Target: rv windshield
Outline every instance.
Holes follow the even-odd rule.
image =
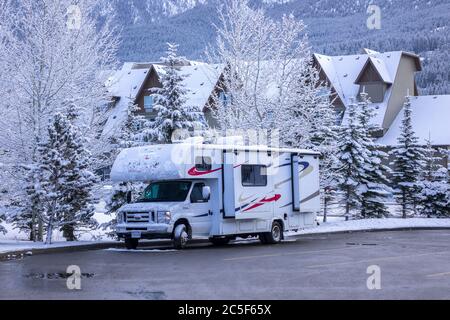
[[[173,181],[171,182],[159,182],[150,184],[145,190],[143,196],[137,202],[181,202],[185,201],[189,192],[191,186],[191,182],[185,181]]]

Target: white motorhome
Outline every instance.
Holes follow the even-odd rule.
[[[116,182],[144,182],[147,186],[140,198],[123,206],[118,212],[116,230],[118,237],[125,240],[127,248],[135,250],[140,239],[171,238],[176,248],[183,248],[189,240],[195,237],[208,237],[213,244],[222,245],[237,237],[258,236],[262,243],[277,243],[282,240],[285,232],[314,226],[317,214],[320,210],[319,173],[319,154],[308,150],[271,148],[264,146],[252,146],[219,144],[215,145],[192,141],[170,145],[157,145],[128,149],[121,152],[114,164],[112,171],[112,179]]]

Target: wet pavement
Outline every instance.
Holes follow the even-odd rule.
[[[256,240],[237,241],[226,247],[214,247],[208,244],[195,244],[182,251],[174,251],[169,245],[138,250],[134,252],[118,249],[36,255],[17,260],[0,262],[0,299],[146,299],[151,300],[174,299],[245,299],[255,300],[264,299],[450,299],[450,230],[436,231],[416,231],[363,233],[305,236],[289,239],[279,245],[263,246]],[[72,279],[67,272],[68,266],[78,266],[81,272],[81,290],[68,290],[67,283]]]

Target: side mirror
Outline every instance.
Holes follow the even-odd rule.
[[[132,192],[130,191],[129,190],[126,194],[126,201],[128,204],[132,203],[133,199]]]
[[[202,188],[202,192],[203,200],[205,201],[209,201],[210,199],[211,194],[211,190],[209,186],[205,186]]]

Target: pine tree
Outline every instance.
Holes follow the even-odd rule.
[[[450,189],[448,171],[439,163],[440,158],[435,155],[436,151],[433,147],[431,139],[427,140],[427,147],[425,151],[425,169],[423,179],[420,183],[419,203],[423,214],[429,217],[434,216],[450,216],[450,206],[449,199]]]
[[[29,241],[43,241],[43,226],[40,217],[40,213],[42,210],[41,201],[42,191],[40,188],[40,183],[39,179],[40,175],[38,166],[30,166],[23,169],[27,171],[26,180],[27,185],[25,189],[27,196],[21,202],[15,205],[20,209],[13,214],[10,215],[10,220],[13,224],[14,228],[29,234]]]
[[[359,119],[362,131],[365,134],[363,139],[365,148],[369,151],[369,156],[363,168],[366,171],[362,186],[362,200],[361,215],[365,218],[378,218],[387,217],[389,213],[386,203],[392,195],[392,189],[388,186],[389,182],[388,175],[390,171],[389,167],[383,164],[383,160],[388,158],[387,154],[379,149],[375,144],[375,140],[371,133],[379,128],[373,125],[371,120],[374,116],[374,111],[369,105],[370,101],[367,93],[363,92],[360,96],[360,101],[357,108],[360,110]]]
[[[0,212],[0,234],[6,234],[6,228],[3,227],[2,224],[6,219],[6,215],[4,213]]]
[[[40,218],[46,224],[47,244],[51,243],[54,230],[61,228],[66,232],[66,236],[70,236],[67,226],[74,229],[83,226],[92,226],[96,224],[92,218],[95,210],[91,204],[91,193],[95,178],[88,168],[88,162],[89,154],[84,147],[78,131],[62,113],[56,113],[52,122],[48,127],[48,140],[40,145],[38,149],[41,161],[36,178],[39,182],[36,187],[42,207]]]
[[[78,119],[78,114],[73,104],[68,113],[69,128],[67,128],[67,138],[63,155],[64,159],[68,162],[63,177],[65,181],[64,196],[64,201],[68,204],[68,209],[64,218],[65,221],[75,221],[72,223],[67,223],[62,227],[63,235],[67,241],[75,241],[76,239],[74,232],[80,228],[93,228],[97,225],[93,218],[94,212],[92,191],[97,180],[96,176],[90,171],[91,162],[90,161],[90,153],[86,147],[87,141],[83,138],[79,129],[73,122]]]
[[[366,146],[366,134],[361,125],[359,119],[359,109],[353,100],[348,107],[348,118],[345,124],[341,128],[338,135],[338,144],[337,148],[338,152],[337,156],[338,160],[337,166],[335,169],[340,175],[338,182],[338,187],[343,196],[343,201],[345,204],[345,211],[347,218],[355,210],[359,209],[362,205],[363,199],[361,192],[361,187],[369,178],[366,171],[366,164],[370,162],[371,151]]]
[[[178,67],[186,60],[177,56],[177,45],[172,44],[168,44],[167,57],[160,58],[165,66],[165,73],[161,76],[162,88],[156,90],[156,94],[154,94],[155,102],[154,108],[157,113],[152,129],[151,136],[153,136],[153,141],[164,143],[172,143],[172,136],[176,130],[186,130],[201,129],[206,126],[202,111],[194,106],[186,106],[188,91],[183,83],[186,76],[179,73]]]
[[[113,138],[113,145],[116,146],[115,150],[117,154],[123,149],[141,146],[147,144],[149,139],[148,132],[150,126],[149,121],[137,113],[139,107],[130,100],[128,107],[127,118],[117,136]],[[127,193],[131,192],[135,195],[141,188],[141,184],[131,183],[119,183],[114,185],[106,201],[106,210],[105,214],[114,218],[110,221],[99,226],[105,231],[111,230],[117,224],[115,217],[118,210],[127,203]],[[108,236],[115,238],[115,233],[113,232],[108,232]]]
[[[418,200],[417,195],[419,190],[418,186],[419,178],[423,168],[424,150],[419,144],[419,140],[415,135],[412,125],[412,112],[410,99],[408,96],[404,105],[404,111],[401,129],[401,133],[398,139],[398,145],[389,153],[393,160],[392,165],[394,169],[393,176],[393,182],[395,186],[395,191],[398,203],[401,205],[402,218],[407,218],[408,213],[413,209],[414,211]]]

